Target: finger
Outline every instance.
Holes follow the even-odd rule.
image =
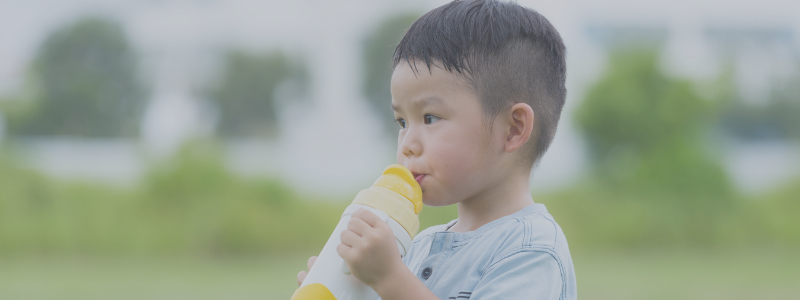
[[[337,252],[342,259],[346,261],[346,262],[350,260],[352,248],[342,243],[340,243],[337,247]]]
[[[340,235],[340,239],[342,244],[344,244],[349,247],[352,247],[358,244],[362,236],[360,236],[350,230],[344,230]]]
[[[305,279],[307,275],[307,272],[303,271],[300,271],[297,276],[297,278],[298,286],[302,285],[302,283]]]
[[[349,222],[348,221],[348,225],[347,229],[354,232],[356,234],[360,236],[362,236],[371,229],[373,228],[362,219],[357,217],[355,218],[351,218]]]
[[[307,268],[310,272],[310,270],[314,264],[317,259],[317,256],[312,256],[308,259],[307,264]]]
[[[370,211],[362,208],[353,213],[353,217],[361,219],[365,221],[370,227],[376,228],[380,225],[379,224],[384,222],[377,215]]]

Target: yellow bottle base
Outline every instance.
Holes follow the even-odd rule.
[[[298,288],[290,299],[292,300],[336,300],[335,296],[329,291],[327,287],[319,283],[314,283]]]

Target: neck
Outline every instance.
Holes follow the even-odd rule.
[[[449,231],[458,232],[462,232],[473,231],[490,222],[500,218],[514,213],[534,203],[531,195],[528,176],[511,176],[505,180],[501,180],[502,183],[493,185],[493,187],[462,201],[457,204],[458,216],[458,220],[456,224],[449,229]]]

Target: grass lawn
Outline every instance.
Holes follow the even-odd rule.
[[[295,273],[304,268],[308,252],[278,257],[241,260],[211,260],[189,259],[176,260],[132,259],[0,259],[0,300],[67,299],[288,299],[296,288]],[[679,252],[654,252],[574,254],[580,299],[800,299],[800,255],[788,253],[710,253],[683,251]]]
[[[574,256],[579,297],[585,299],[800,299],[800,255],[785,252],[781,254],[749,252],[727,253],[717,253],[689,251],[670,253],[628,253],[578,254]]]

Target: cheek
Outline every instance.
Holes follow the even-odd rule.
[[[476,134],[466,130],[449,132],[441,135],[430,151],[431,157],[429,157],[431,163],[435,164],[435,169],[441,176],[446,185],[452,188],[463,188],[466,183],[468,185],[474,182],[470,179],[481,172],[484,162],[483,151],[486,146],[484,141]]]

